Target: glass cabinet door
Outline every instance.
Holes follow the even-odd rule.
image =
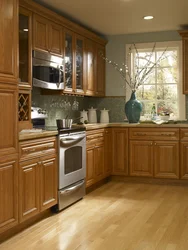
[[[31,74],[31,12],[28,11],[23,8],[20,8],[19,13],[19,84],[23,86],[30,87],[31,87],[31,81],[32,83]]]
[[[65,90],[68,89],[72,89],[73,87],[73,34],[71,32],[67,32],[66,30],[65,35]]]
[[[76,36],[76,51],[75,49],[76,57],[76,63],[75,61],[76,65],[76,91],[78,92],[82,91],[83,93],[83,62],[84,46],[84,41],[82,37]]]

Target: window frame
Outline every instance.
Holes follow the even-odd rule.
[[[186,120],[186,101],[185,96],[183,93],[182,71],[182,41],[167,41],[163,42],[156,42],[155,46],[155,50],[162,49],[163,52],[165,49],[166,48],[177,48],[177,52],[178,58],[177,66],[179,70],[178,71],[178,77],[177,90],[178,94],[177,99],[179,115],[180,116],[176,118],[179,120]],[[140,49],[142,50],[147,49],[145,50],[152,49],[154,45],[154,41],[153,43],[135,43],[136,49]],[[128,67],[130,72],[132,71],[131,66],[132,55],[128,57],[128,55],[127,54],[131,45],[132,44],[126,44],[125,49],[125,56],[126,60],[127,58],[130,60],[124,63],[126,63]],[[131,89],[127,85],[126,92],[126,101],[128,101],[130,97],[131,93]],[[134,50],[134,48],[131,49]]]

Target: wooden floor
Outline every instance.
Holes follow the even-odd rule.
[[[128,250],[188,250],[188,186],[172,186],[137,183],[127,183],[111,181],[100,188],[87,195],[84,199],[65,210],[46,219],[38,223],[22,232],[0,245],[0,250],[21,250],[25,249],[66,250]]]

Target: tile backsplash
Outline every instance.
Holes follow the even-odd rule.
[[[100,122],[100,110],[105,109],[109,110],[109,122],[124,122],[125,116],[124,108],[125,104],[125,97],[107,97],[103,98],[97,97],[83,97],[63,95],[64,96],[54,95],[40,95],[40,88],[33,87],[32,96],[32,106],[36,107],[40,107],[47,110],[48,116],[46,120],[46,126],[56,126],[56,119],[60,119],[64,118],[68,115],[69,117],[74,119],[80,116],[80,110],[87,110],[92,107],[97,109],[97,121]],[[78,110],[75,110],[74,104],[78,101]],[[188,96],[186,96],[186,107],[188,107],[188,102]],[[187,109],[186,118],[188,118],[188,108]],[[66,104],[70,104],[69,108]]]

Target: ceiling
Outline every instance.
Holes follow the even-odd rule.
[[[90,29],[103,35],[111,35],[126,34],[147,32],[164,31],[171,30],[188,29],[188,0],[118,0],[48,0],[34,0],[69,18]],[[155,19],[146,21],[142,18],[146,15],[153,15]]]

